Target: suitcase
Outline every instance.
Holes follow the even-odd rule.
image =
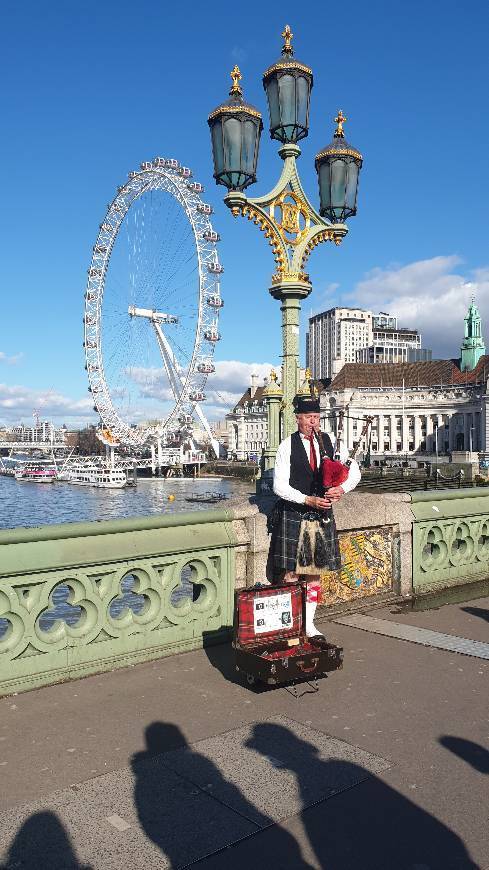
[[[294,681],[316,679],[326,673],[341,668],[343,663],[343,649],[331,643],[324,647],[318,647],[309,643],[305,634],[305,585],[296,583],[270,587],[258,585],[250,589],[240,590],[235,593],[233,646],[235,651],[236,670],[243,673],[249,686],[258,682],[278,686]]]

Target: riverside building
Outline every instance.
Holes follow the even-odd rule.
[[[336,307],[309,318],[309,328],[306,338],[306,362],[315,380],[334,378],[346,363],[362,362],[367,364],[378,363],[407,362],[410,351],[419,351],[421,347],[421,337],[417,330],[398,326],[397,317],[383,312],[376,314],[360,308]]]
[[[228,457],[240,460],[246,460],[258,458],[267,444],[268,423],[267,418],[267,408],[263,398],[263,391],[267,382],[266,378],[262,386],[258,386],[258,375],[252,375],[250,386],[239,400],[234,408],[226,417],[226,422],[228,434]]]
[[[371,365],[367,363],[347,363],[321,395],[321,414],[326,431],[336,432],[339,410],[344,414],[343,440],[350,450],[359,439],[362,427],[362,419],[369,415],[373,419],[370,442],[371,456],[381,458],[397,455],[436,454],[442,455],[457,451],[468,451],[489,454],[489,357],[485,353],[480,317],[476,304],[472,302],[465,320],[465,332],[460,359],[453,359]],[[364,440],[359,449],[365,451],[369,445]]]

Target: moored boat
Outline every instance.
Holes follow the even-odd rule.
[[[54,467],[36,464],[27,464],[15,471],[15,479],[23,482],[52,483],[56,481],[57,477],[57,473]]]
[[[73,465],[59,473],[59,479],[66,482],[82,486],[90,486],[101,488],[119,489],[127,486],[127,479],[125,471],[116,468],[85,465]]]
[[[227,498],[226,494],[222,492],[192,492],[184,499],[188,502],[209,503],[216,503],[223,500]]]

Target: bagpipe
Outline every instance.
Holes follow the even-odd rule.
[[[362,440],[366,435],[372,421],[372,417],[367,417],[361,432],[360,437],[344,463],[340,459],[340,447],[344,414],[340,412],[336,440],[335,452],[333,459],[328,456],[325,449],[321,431],[314,432],[318,441],[321,463],[320,467],[323,485],[326,490],[330,488],[339,486],[347,480],[351,464],[354,459]]]

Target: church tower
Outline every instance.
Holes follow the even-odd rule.
[[[461,371],[470,371],[475,368],[480,358],[484,355],[486,350],[482,334],[480,314],[473,297],[464,321],[464,338],[461,348],[461,361],[460,365]]]

